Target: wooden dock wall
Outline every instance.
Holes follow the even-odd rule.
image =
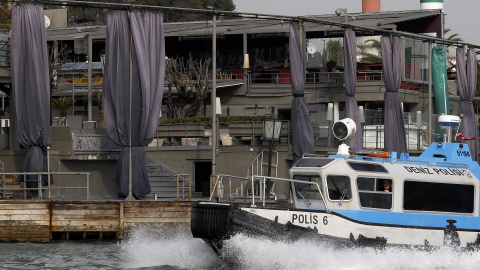
[[[191,202],[136,201],[132,202],[120,201],[0,201],[0,242],[49,242],[53,239],[92,239],[115,238],[123,235],[134,227],[147,225],[167,230],[189,230],[191,211]]]

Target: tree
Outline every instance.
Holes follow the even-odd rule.
[[[377,51],[376,55],[373,53],[369,53],[363,50],[360,54],[363,63],[382,63],[381,48],[381,44],[380,40],[376,39],[369,39],[365,41],[365,44],[370,43],[370,48],[371,48]]]
[[[323,53],[324,57],[323,58],[323,66],[326,66],[327,62],[333,61],[338,65],[343,65],[343,47],[342,43],[338,40],[329,40],[327,43]]]
[[[2,4],[4,5],[0,5],[0,29],[10,29],[11,27],[11,23],[12,11],[10,6],[6,4]]]
[[[174,118],[200,116],[203,110],[203,102],[209,92],[209,68],[212,60],[207,58],[199,60],[195,60],[191,57],[185,62],[183,58],[168,59],[166,66],[166,76],[165,80],[168,86],[167,99],[167,118]],[[183,116],[183,112],[186,105],[191,99],[193,101]],[[177,91],[177,96],[174,98],[173,87],[175,87]]]
[[[98,106],[100,117],[100,121],[103,121],[104,119],[103,107],[102,98],[102,93],[99,89],[95,89],[95,91],[92,98],[94,105]]]
[[[59,46],[59,42],[55,41],[47,46],[49,63],[49,75],[51,92],[55,88],[57,83],[59,70],[62,66],[64,64],[68,61],[68,56],[72,51],[67,44],[63,44]]]
[[[91,0],[94,2],[126,3],[136,2],[135,4],[143,5],[158,6],[183,8],[204,9],[208,6],[214,7],[214,9],[218,10],[231,11],[235,10],[235,5],[232,0],[141,0],[137,1],[119,0]],[[68,20],[70,25],[91,25],[106,24],[106,16],[105,9],[95,8],[73,7],[69,7],[69,16]],[[166,11],[164,17],[164,22],[196,21],[203,20],[211,17],[201,13]]]
[[[452,31],[451,30],[450,28],[445,28],[444,31],[444,36],[448,41],[457,42],[463,42],[463,40],[458,33],[454,33],[447,37],[447,34]],[[447,71],[449,71],[449,72],[456,68],[456,61],[454,61],[454,58],[449,58],[448,56],[450,52],[450,47],[453,45],[447,45],[446,53],[447,55]]]

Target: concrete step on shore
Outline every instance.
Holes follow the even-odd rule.
[[[150,186],[153,187],[157,187],[161,188],[162,187],[175,187],[175,189],[177,185],[176,181],[154,181],[150,180]]]
[[[150,170],[147,169],[147,175],[150,176],[163,176],[176,177],[176,175],[174,173],[166,171],[162,171]]]
[[[177,180],[176,177],[168,176],[148,176],[150,182],[172,182],[176,183]]]
[[[160,193],[165,191],[166,192],[175,191],[176,193],[177,189],[176,185],[174,186],[155,186],[151,185],[151,188],[152,192],[156,192]]]
[[[152,192],[145,197],[148,198],[154,198],[154,194],[157,194],[157,198],[162,199],[168,198],[172,199],[172,198],[176,199],[177,197],[177,192],[175,191],[170,191],[154,192],[152,189]],[[200,192],[193,192],[192,190],[192,198],[198,198],[202,197],[202,193]],[[188,191],[185,191],[184,196],[184,198],[188,200]],[[180,195],[180,199],[182,199],[182,192],[180,192],[179,195]]]

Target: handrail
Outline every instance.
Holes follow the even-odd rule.
[[[266,164],[268,167],[268,163],[264,163],[264,152],[269,152],[269,150],[267,149],[263,149],[260,153],[253,161],[250,165],[247,170],[247,177],[254,175],[263,175],[263,168]],[[273,159],[271,166],[275,168],[273,172],[275,178],[278,174],[278,151],[276,151],[272,150],[272,154],[276,155],[271,159],[275,158],[274,159],[275,163],[273,163]],[[267,166],[267,170],[268,172],[268,168]]]
[[[304,154],[303,153],[302,158],[327,158],[330,156],[328,155],[312,154]]]
[[[252,194],[254,194],[254,179],[263,179],[263,184],[264,190],[266,185],[265,185],[267,180],[283,181],[288,182],[299,183],[311,185],[315,185],[317,188],[321,197],[323,203],[327,212],[330,212],[326,203],[325,199],[318,183],[318,182],[303,181],[303,180],[290,179],[274,177],[262,176],[252,176]],[[265,206],[265,192],[263,192],[263,206]],[[252,196],[252,206],[254,206],[254,196]]]
[[[390,164],[392,164],[396,162],[397,161],[405,162],[418,163],[425,163],[428,165],[426,166],[431,166],[429,162],[428,161],[414,160],[397,159],[396,159],[394,160],[392,160]]]
[[[468,168],[469,170],[469,168],[468,164],[458,163],[441,162],[440,162],[435,162],[431,164],[432,168],[434,166],[437,164],[453,165],[458,166],[465,166],[467,170]]]
[[[209,201],[212,201],[216,189],[218,194],[219,191],[220,193],[220,189],[223,188],[223,179],[228,177],[230,188],[230,201],[231,199],[231,181],[232,179],[236,180],[247,181],[251,180],[252,186],[252,202],[251,206],[255,208],[255,180],[263,181],[263,187],[264,191],[261,194],[262,201],[262,205],[265,206],[265,202],[266,194],[265,190],[266,186],[266,180],[282,181],[294,183],[300,183],[310,185],[314,185],[316,186],[321,198],[327,212],[330,212],[318,182],[314,182],[299,180],[264,176],[254,175],[250,177],[242,177],[224,174],[220,174],[215,176],[211,176],[216,178],[216,180],[211,193]],[[220,202],[222,196],[218,196],[218,201]]]
[[[1,189],[4,195],[6,190],[20,191],[24,191],[24,199],[26,199],[26,191],[31,190],[35,190],[39,191],[39,199],[43,201],[43,195],[41,191],[48,191],[48,199],[51,200],[51,188],[64,189],[86,189],[86,200],[89,201],[89,180],[90,172],[50,172],[50,175],[86,175],[86,187],[57,187],[49,185],[46,187],[42,187],[42,175],[48,175],[48,172],[1,172],[0,174],[3,180]],[[24,188],[5,188],[5,179],[4,181],[6,175],[25,175],[23,176],[32,175],[37,175],[38,187],[34,188],[26,188],[26,182],[31,180],[27,180],[25,176],[23,180]],[[4,196],[5,200],[5,194]]]

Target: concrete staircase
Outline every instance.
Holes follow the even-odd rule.
[[[177,199],[177,175],[179,174],[161,163],[150,156],[146,155],[146,159],[147,173],[150,181],[151,189],[151,193],[146,198],[154,198],[156,194],[157,199],[162,200],[166,200]],[[185,198],[187,201],[189,196],[188,189],[180,189],[179,195],[180,199]],[[192,198],[201,197],[201,192],[192,192]],[[188,182],[186,182],[184,186],[188,186]],[[182,186],[182,182],[180,182],[180,186]]]

